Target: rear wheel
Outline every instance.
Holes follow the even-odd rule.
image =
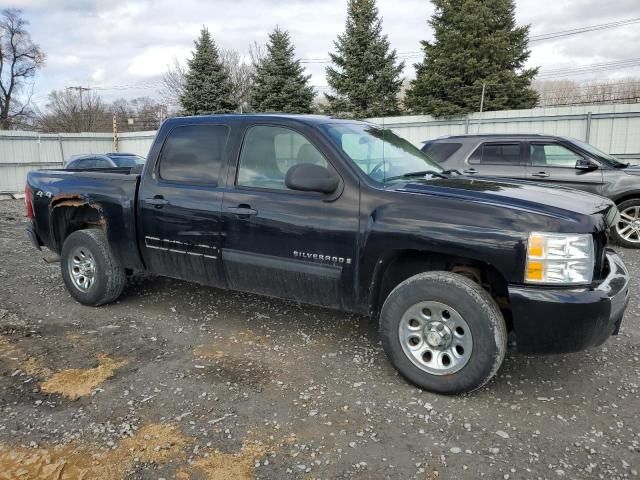
[[[61,254],[61,272],[66,287],[70,294],[79,302],[85,305],[96,306],[115,301],[120,295],[125,285],[126,279],[125,271],[112,253],[103,231],[96,229],[74,231],[65,239]]]
[[[496,303],[483,288],[468,278],[449,272],[428,272],[411,277],[396,287],[387,298],[382,309],[380,320],[380,332],[385,352],[396,369],[409,380],[420,387],[439,393],[452,394],[473,391],[488,382],[496,373],[503,361],[507,343],[507,332],[503,317]]]
[[[611,230],[614,240],[620,245],[629,248],[640,248],[640,199],[630,199],[619,204],[618,207],[620,213],[620,217],[618,222]]]

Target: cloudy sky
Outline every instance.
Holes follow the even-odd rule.
[[[38,76],[35,87],[35,101],[42,106],[50,90],[76,85],[98,88],[101,95],[108,100],[120,97],[158,96],[159,78],[174,57],[184,59],[188,57],[202,25],[209,27],[219,45],[245,52],[253,41],[264,42],[268,33],[277,25],[290,31],[299,57],[314,61],[305,65],[313,76],[312,83],[322,92],[326,86],[323,60],[332,48],[334,39],[344,28],[346,0],[129,0],[0,0],[0,7],[21,7],[30,23],[31,35],[47,54],[47,64]],[[640,58],[640,22],[632,25],[533,43],[530,64],[552,72],[581,66]],[[516,0],[518,22],[531,25],[531,36],[633,18],[640,17],[640,0]],[[428,0],[379,0],[378,4],[383,20],[383,27],[393,46],[407,62],[405,76],[414,76],[412,63],[418,60],[419,40],[432,38],[432,32],[426,21],[434,9]],[[565,77],[571,79],[602,78],[613,80],[631,76],[640,77],[640,66]]]

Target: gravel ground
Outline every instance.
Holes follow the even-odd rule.
[[[232,293],[178,281],[148,276],[134,278],[118,303],[96,309],[74,302],[64,289],[57,264],[45,264],[24,233],[23,201],[2,201],[0,209],[0,478],[128,478],[132,479],[323,478],[515,479],[520,478],[636,478],[640,469],[640,332],[638,282],[632,283],[632,298],[620,335],[598,348],[572,355],[537,357],[521,355],[511,346],[496,380],[472,395],[456,397],[436,396],[409,385],[388,365],[378,339],[375,322],[367,318],[240,293]],[[619,249],[635,279],[640,271],[640,252]]]

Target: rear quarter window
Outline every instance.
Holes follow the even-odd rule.
[[[438,163],[442,163],[448,159],[456,152],[460,149],[462,145],[461,143],[447,142],[437,142],[433,143],[430,143],[423,146],[422,151]]]
[[[170,132],[164,144],[159,163],[159,175],[161,179],[173,182],[197,184],[217,185],[220,170],[223,160],[228,133],[228,127],[221,125],[188,125],[177,127]]]

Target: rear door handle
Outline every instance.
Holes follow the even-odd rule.
[[[257,215],[257,210],[253,209],[247,204],[241,204],[236,207],[227,207],[227,211],[241,218],[247,218],[250,216]]]
[[[169,205],[169,201],[161,197],[155,197],[153,198],[148,198],[144,200],[147,204],[155,206],[156,208],[160,208],[165,205]]]
[[[551,175],[545,172],[541,171],[542,172],[532,173],[532,176],[541,178],[545,178],[550,176]]]
[[[463,169],[463,173],[472,174],[478,173],[478,171],[476,169],[472,168],[464,170]]]

